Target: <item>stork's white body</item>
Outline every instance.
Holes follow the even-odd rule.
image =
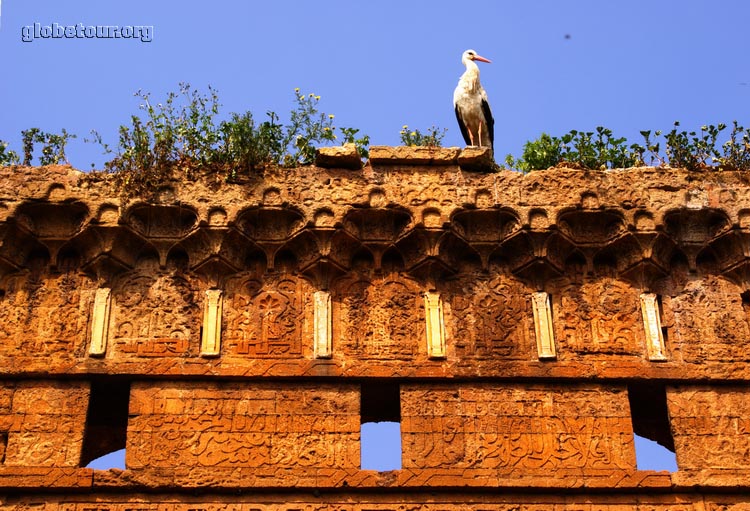
[[[462,61],[467,69],[460,78],[454,93],[453,101],[456,115],[462,134],[467,145],[472,146],[482,146],[493,147],[494,137],[494,121],[485,91],[481,85],[479,77],[480,72],[475,60],[486,62],[490,61],[478,55],[472,50],[467,50],[462,57]]]

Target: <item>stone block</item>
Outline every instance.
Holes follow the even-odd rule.
[[[328,168],[339,168],[355,170],[361,169],[363,165],[361,158],[355,144],[349,143],[342,146],[326,147],[321,147],[316,150],[315,165],[319,167]]]
[[[371,146],[369,150],[370,156],[369,160],[372,166],[398,165],[409,166],[449,166],[456,165],[460,151],[460,149],[455,147],[446,148],[438,147],[416,146],[401,146],[397,147],[387,146]]]
[[[466,147],[460,151],[458,158],[458,165],[463,170],[474,172],[495,172],[500,169],[495,162],[493,156],[492,149],[488,147]]]

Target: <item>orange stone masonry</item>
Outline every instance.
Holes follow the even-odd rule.
[[[317,166],[276,170],[232,184],[209,178],[169,181],[149,199],[122,200],[108,176],[55,167],[0,169],[0,510],[71,511],[503,511],[750,510],[750,181],[747,174],[644,167],[593,172],[558,168],[526,175],[496,170],[486,149],[372,147],[370,163],[360,169],[354,147],[321,150]],[[400,421],[402,469],[383,472],[361,469],[361,424],[375,420]],[[655,440],[676,453],[677,472],[637,470],[635,434]],[[126,470],[84,468],[92,459],[124,447]]]

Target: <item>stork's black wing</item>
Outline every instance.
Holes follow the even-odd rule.
[[[489,138],[491,148],[492,148],[494,152],[494,120],[489,104],[486,99],[482,99],[481,105],[485,120],[486,120],[486,127]],[[463,136],[466,138],[466,135]]]
[[[455,112],[459,127],[463,137],[467,146],[471,145],[471,140],[469,136],[469,133],[466,126],[463,121],[462,117],[459,110],[459,108],[456,104],[455,108]]]

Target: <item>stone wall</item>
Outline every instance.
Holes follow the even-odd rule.
[[[356,170],[335,154],[306,169],[280,169],[234,184],[209,179],[169,182],[150,200],[123,200],[106,177],[59,167],[0,169],[0,509],[77,510],[408,510],[750,509],[750,339],[750,183],[744,174],[645,168],[592,172],[560,168],[523,175],[505,171],[485,173],[486,156],[472,151],[374,148],[369,166]],[[401,421],[402,469],[384,473],[360,468],[360,424],[373,418]],[[677,473],[637,470],[633,433],[652,438],[676,452]],[[84,469],[92,458],[125,447],[126,470]]]

